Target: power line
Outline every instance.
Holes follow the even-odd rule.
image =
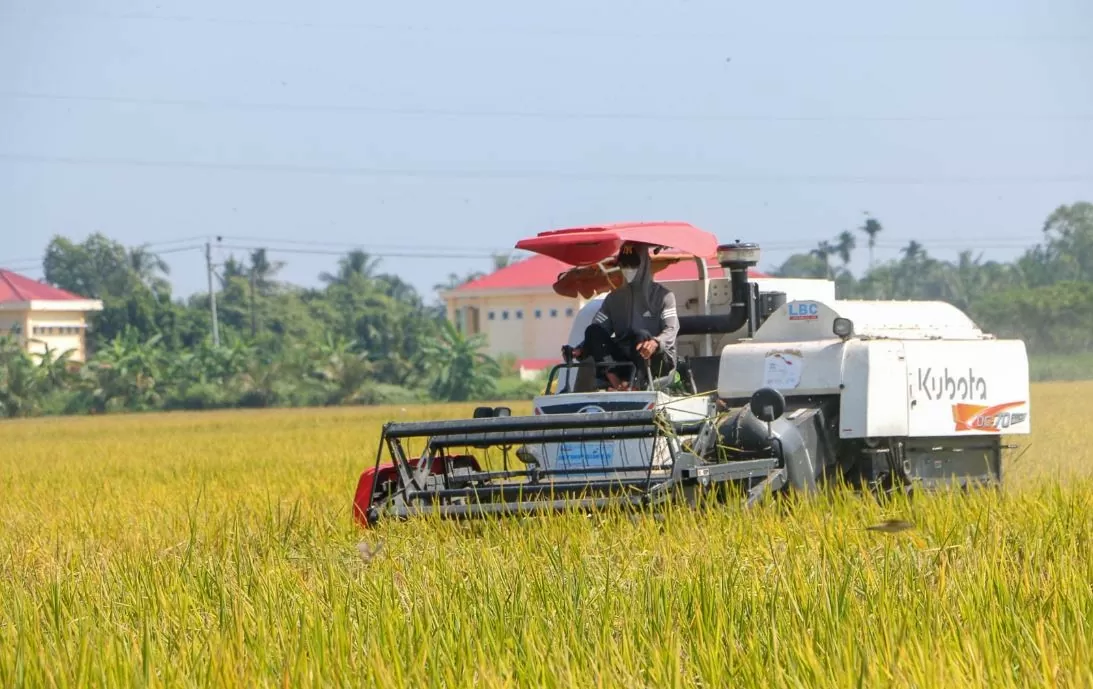
[[[311,240],[286,240],[269,237],[220,235],[221,239],[245,242],[258,242],[251,249],[261,247],[269,249],[272,245],[284,244],[307,247],[340,247],[363,250],[373,256],[398,255],[450,256],[454,252],[468,253],[469,258],[490,257],[496,254],[524,253],[512,247],[478,247],[430,245],[425,254],[400,252],[419,252],[420,246],[338,242]],[[919,241],[929,247],[954,248],[982,248],[987,249],[1018,248],[1035,244],[1038,238],[1026,236],[993,236],[989,237],[967,237],[960,239],[949,239],[923,240],[919,237],[892,237],[876,241],[873,247],[879,249],[896,249],[905,247],[910,241]],[[832,236],[818,237],[814,240],[796,239],[764,241],[760,247],[772,250],[805,250],[813,248],[821,241],[831,241]],[[866,242],[855,232],[858,249],[865,248]],[[321,253],[344,255],[345,251],[326,251]]]
[[[190,243],[203,241],[207,238],[204,236],[193,236],[168,240],[160,240],[145,242],[143,242],[138,246],[143,247],[152,247],[183,243]]]
[[[368,113],[380,115],[480,118],[610,120],[745,122],[870,122],[917,123],[1000,121],[1023,122],[1066,121],[1084,122],[1093,121],[1093,113],[1028,115],[1015,114],[941,115],[868,115],[850,114],[828,115],[800,115],[722,113],[667,113],[468,109],[340,104],[299,104],[279,102],[216,101],[196,99],[145,98],[121,96],[0,91],[0,99],[99,103],[209,109],[261,110],[279,112],[331,112]]]
[[[0,260],[0,264],[4,265],[23,264],[34,262],[41,263],[41,258],[31,258],[27,258],[9,259],[4,260]]]
[[[202,249],[202,245],[193,245],[191,246],[187,246],[161,250],[156,250],[153,252],[157,255],[164,255],[183,252],[188,252]]]
[[[539,25],[498,24],[430,25],[422,24],[367,22],[320,22],[292,19],[257,19],[246,17],[224,17],[143,13],[77,12],[49,12],[18,10],[9,10],[3,14],[34,20],[65,19],[85,19],[107,21],[140,21],[188,24],[215,24],[321,30],[425,33],[518,34],[552,36],[580,36],[597,38],[760,41],[817,41],[838,43],[852,41],[879,43],[906,42],[1086,42],[1093,39],[1091,34],[1036,34],[1012,35],[958,34],[910,34],[898,35],[875,33],[861,34],[801,33],[782,30],[766,31],[755,29],[737,33],[705,31],[625,31],[580,27],[551,27]]]
[[[497,254],[523,253],[512,248],[489,250],[432,246],[426,250],[416,250],[412,247],[299,240],[282,240],[258,237],[234,237],[219,235],[223,239],[233,239],[240,243],[215,243],[212,248],[242,251],[254,251],[263,249],[270,253],[328,256],[344,256],[348,251],[317,248],[298,248],[305,247],[342,246],[351,249],[356,248],[367,251],[370,256],[378,258],[469,259],[491,259]],[[921,240],[917,238],[892,238],[887,241],[879,241],[874,245],[874,249],[897,250],[904,248],[910,241],[920,241],[927,251],[941,249],[983,250],[1025,248],[1037,244],[1036,238],[1006,237],[987,239],[968,238],[963,240]],[[760,247],[765,251],[786,252],[807,252],[815,248],[822,238],[814,240],[790,240],[763,242]],[[36,258],[0,260],[0,266],[13,270],[38,269],[42,264],[42,259]],[[155,255],[167,255],[202,250],[204,245],[194,244],[153,251]],[[188,238],[181,240],[166,240],[146,243],[141,245],[170,244],[180,241],[193,241]],[[866,244],[860,243],[854,250],[863,250]],[[285,247],[278,244],[291,244],[296,246]]]
[[[1093,181],[1093,173],[1049,174],[1034,175],[895,176],[830,174],[824,175],[740,175],[712,172],[640,172],[539,170],[526,168],[484,170],[478,169],[378,168],[324,165],[302,165],[271,163],[220,163],[205,161],[181,161],[37,155],[0,152],[0,160],[23,163],[110,167],[121,167],[313,174],[317,175],[464,179],[469,180],[516,180],[520,179],[575,180],[596,179],[635,182],[727,182],[741,184],[834,184],[862,185],[1049,184],[1087,182]]]
[[[344,247],[350,249],[360,249],[372,254],[374,250],[412,250],[419,247],[412,245],[398,245],[352,242],[339,242],[308,240],[289,240],[266,237],[227,235],[218,235],[221,239],[249,242],[266,242],[278,244],[285,244],[307,246],[317,246]],[[446,246],[430,244],[430,248],[434,250],[474,251],[483,252],[507,252],[513,250],[510,248],[454,246]]]
[[[482,258],[486,259],[494,257],[492,253],[475,253],[431,252],[404,252],[385,251],[381,252],[370,252],[370,255],[383,258],[417,258],[440,259],[471,259]],[[270,253],[302,254],[311,255],[344,256],[347,252],[323,249],[311,249],[278,247],[266,245],[250,245],[216,244],[217,248],[253,251],[264,250]]]

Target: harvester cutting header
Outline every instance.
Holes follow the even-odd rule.
[[[827,281],[752,280],[747,271],[758,264],[761,249],[755,244],[720,244],[715,236],[684,222],[621,224],[551,231],[517,242],[517,248],[550,256],[572,266],[555,283],[555,292],[574,297],[607,294],[588,303],[580,313],[531,415],[513,416],[508,408],[479,408],[471,419],[386,424],[374,465],[362,472],[354,501],[354,517],[362,523],[434,513],[449,517],[520,514],[611,505],[650,506],[681,496],[690,501],[708,488],[736,486],[747,505],[786,490],[813,492],[834,475],[871,489],[997,484],[1001,479],[1003,436],[1030,433],[1028,363],[1024,343],[985,335],[963,312],[944,302],[847,301],[835,299]],[[681,259],[697,262],[699,279],[656,284],[654,273]]]

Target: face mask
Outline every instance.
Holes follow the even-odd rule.
[[[636,268],[622,268],[621,271],[627,283],[632,283],[636,276],[638,272]]]

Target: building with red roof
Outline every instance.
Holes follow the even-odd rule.
[[[560,361],[560,350],[568,336],[577,313],[590,300],[561,296],[552,289],[556,280],[572,266],[547,256],[535,254],[439,295],[446,302],[448,318],[467,334],[485,334],[488,343],[487,352],[492,356],[515,355],[523,374],[531,375]],[[694,260],[684,260],[667,267],[657,273],[655,279],[660,282],[698,279],[698,267]],[[710,278],[723,277],[724,271],[712,257],[707,263]],[[761,273],[751,271],[752,277],[766,277]]]
[[[103,309],[101,301],[83,297],[4,269],[0,269],[0,337],[14,337],[31,355],[40,355],[50,348],[56,356],[68,352],[72,361],[84,361],[86,354],[87,313]]]

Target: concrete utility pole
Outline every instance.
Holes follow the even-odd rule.
[[[210,300],[212,324],[212,329],[213,343],[215,347],[220,347],[216,295],[214,290],[212,257],[211,250],[211,243],[206,241],[205,248],[208,285]]]

